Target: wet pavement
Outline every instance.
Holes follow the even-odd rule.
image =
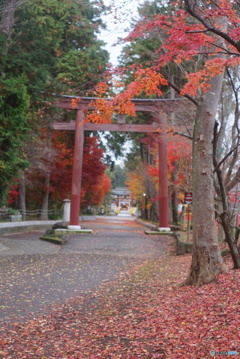
[[[0,286],[1,293],[0,302],[0,317],[3,322],[13,322],[25,320],[40,314],[47,314],[49,309],[60,304],[69,299],[79,295],[83,295],[101,285],[119,277],[135,266],[150,258],[158,258],[166,253],[166,243],[161,236],[149,236],[144,233],[145,228],[140,224],[136,222],[134,217],[128,216],[99,216],[93,221],[85,221],[81,223],[82,228],[93,229],[92,234],[68,234],[66,243],[58,245],[38,239],[46,230],[42,230],[0,235],[0,269],[1,273]]]

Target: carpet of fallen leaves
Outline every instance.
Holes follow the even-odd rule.
[[[96,290],[68,301],[58,307],[53,308],[49,315],[40,316],[23,324],[16,323],[12,326],[4,325],[1,329],[1,338],[0,357],[8,359],[37,359],[76,359],[87,358],[91,359],[128,358],[187,358],[204,359],[210,357],[210,351],[240,351],[240,336],[239,332],[240,324],[239,310],[240,300],[240,270],[231,270],[231,259],[226,258],[227,273],[218,276],[217,281],[200,287],[178,286],[186,278],[191,258],[189,254],[181,257],[167,256],[158,260],[150,259],[132,269],[128,274],[113,282],[104,284]],[[239,357],[240,354],[233,356],[224,355],[226,358]]]

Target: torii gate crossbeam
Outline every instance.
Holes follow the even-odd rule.
[[[77,111],[76,116],[76,121],[54,123],[51,127],[55,130],[75,130],[73,168],[71,197],[70,220],[69,229],[76,230],[80,229],[79,221],[81,185],[83,156],[84,131],[106,131],[129,132],[156,133],[161,131],[161,126],[159,123],[155,122],[149,125],[143,124],[128,124],[120,117],[117,124],[103,124],[85,123],[84,121],[86,109],[92,109],[91,101],[87,98],[83,98],[74,109]],[[167,230],[169,229],[169,225],[168,190],[167,165],[167,147],[165,137],[160,135],[158,151],[159,149],[159,225],[160,229]],[[145,112],[153,112],[154,104],[152,100],[147,101],[145,100],[133,100],[137,111]],[[64,108],[73,109],[71,100],[72,98],[67,98],[57,103],[57,107]]]

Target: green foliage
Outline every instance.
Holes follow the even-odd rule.
[[[24,169],[27,163],[20,155],[20,151],[23,142],[26,138],[28,131],[28,122],[27,113],[29,106],[29,99],[25,82],[25,78],[22,76],[14,78],[10,77],[9,78],[1,79],[0,84],[0,204],[3,205],[6,198],[7,192],[10,185],[14,178],[17,177],[19,169]]]
[[[113,187],[126,187],[126,169],[121,167],[122,166],[117,165],[114,167],[113,174],[114,177],[112,183],[113,183]]]
[[[57,66],[58,73],[57,78],[60,82],[63,89],[68,90],[70,85],[77,93],[86,94],[84,91],[89,91],[89,87],[92,87],[99,80],[102,75],[102,70],[107,62],[108,58],[106,51],[99,50],[99,43],[96,42],[82,51],[80,51],[77,49],[71,49],[64,55],[60,57]]]
[[[105,171],[105,173],[107,176],[111,181],[111,183],[113,183],[114,177],[113,171],[111,171],[111,170],[108,166]]]
[[[1,128],[0,153],[0,167],[1,201],[5,198],[8,186],[12,178],[18,176],[18,169],[26,167],[26,162],[22,158],[27,157],[33,168],[36,161],[35,153],[43,149],[38,145],[41,134],[40,128],[49,126],[49,122],[59,117],[59,111],[53,104],[52,93],[59,93],[85,95],[90,92],[96,82],[102,79],[108,60],[108,53],[102,48],[103,42],[97,39],[97,33],[102,25],[100,16],[104,9],[103,1],[81,0],[29,0],[16,2],[14,9],[14,23],[11,24],[8,40],[0,28],[0,71],[4,78],[1,82],[0,97]],[[32,133],[32,141],[28,141],[34,147],[28,148],[20,157],[20,149],[24,147],[25,135],[29,129]],[[42,176],[45,176],[45,165],[39,167],[42,171]],[[0,1],[2,14],[5,2]]]
[[[65,0],[61,1],[57,0],[30,0],[18,8],[15,15],[16,23],[12,31],[11,42],[8,49],[7,60],[1,64],[5,66],[4,72],[16,75],[20,73],[24,73],[28,79],[28,91],[31,96],[31,102],[43,100],[43,92],[59,92],[67,91],[80,93],[82,94],[91,88],[100,78],[108,60],[108,53],[100,47],[103,45],[102,41],[97,40],[96,33],[101,23],[99,16],[104,8],[99,1],[97,6],[88,1],[83,1]]]
[[[111,153],[111,156],[107,154],[106,159],[106,161],[107,165],[114,166],[111,164],[115,162],[112,158],[113,155],[114,156],[116,160],[122,156],[123,156],[124,146],[124,145],[128,138],[128,135],[122,133],[114,132],[107,132],[103,134],[104,141],[103,148],[104,148]]]
[[[120,64],[126,67],[134,65],[135,66],[139,64],[144,67],[149,66],[150,64],[154,65],[155,62],[158,58],[158,54],[155,53],[161,45],[161,39],[159,34],[149,32],[148,36],[140,36],[137,38],[132,40],[129,45],[125,46],[122,54]],[[146,1],[143,5],[140,6],[138,10],[139,12],[140,20],[139,22],[148,20],[160,13],[165,12],[165,8],[159,4],[155,1],[150,3]],[[127,79],[127,83],[131,81],[132,77],[132,70],[130,69],[127,74],[126,79]]]

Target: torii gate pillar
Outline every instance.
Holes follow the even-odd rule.
[[[81,187],[82,170],[83,158],[84,133],[84,112],[81,110],[77,110],[76,119],[75,132],[74,151],[72,178],[71,204],[70,209],[70,223],[68,227],[71,230],[80,230],[81,228],[79,224],[80,203]]]
[[[163,135],[160,135],[158,144],[159,164],[159,231],[164,232],[164,231],[168,232],[171,230],[169,226],[168,200],[168,179],[167,156],[167,142]]]
[[[81,229],[79,224],[80,206],[81,184],[83,158],[84,130],[106,131],[104,130],[112,131],[153,133],[157,133],[164,125],[164,120],[157,124],[158,121],[149,125],[127,124],[120,118],[117,124],[100,124],[84,123],[84,111],[90,110],[95,108],[91,101],[98,99],[96,98],[80,98],[68,96],[63,96],[57,104],[59,108],[73,109],[77,111],[75,126],[74,158],[73,161],[72,188],[70,214],[70,223],[68,227],[71,230],[77,230]],[[167,159],[167,142],[165,137],[160,135],[159,142],[159,225],[159,231],[170,231],[169,225],[168,202],[168,182]],[[132,102],[136,106],[136,111],[143,112],[155,112],[156,108],[156,103],[161,102],[165,104],[166,100],[149,100],[133,99]],[[56,123],[53,125],[53,129],[60,130],[74,130],[73,120],[72,123]],[[72,103],[73,99],[79,100],[73,105]]]

